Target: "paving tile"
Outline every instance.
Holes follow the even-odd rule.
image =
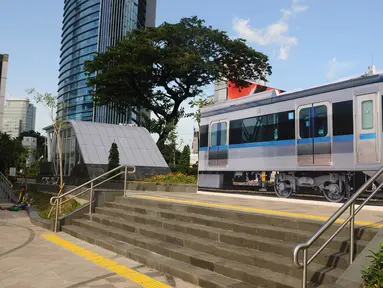
[[[51,232],[36,226],[30,223],[28,215],[23,211],[12,213],[8,211],[0,211],[0,288],[7,288],[79,288],[136,288],[141,286],[123,277],[113,274],[110,270],[106,269],[42,238],[41,234],[50,234]],[[145,274],[171,286],[172,282],[178,288],[189,288],[196,287],[178,279],[168,281],[166,276],[137,262],[97,246],[82,241],[64,233],[58,233],[60,237],[82,247],[125,266]]]

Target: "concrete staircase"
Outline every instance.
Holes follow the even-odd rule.
[[[120,198],[114,202],[106,203],[104,207],[97,207],[95,213],[73,221],[71,225],[62,226],[63,231],[81,239],[126,256],[167,274],[177,277],[201,287],[229,287],[233,288],[260,287],[301,287],[301,271],[292,264],[292,249],[296,244],[307,240],[310,235],[320,227],[322,223],[292,218],[281,218],[274,216],[250,213],[240,211],[133,197]],[[309,275],[313,287],[323,284],[333,284],[349,264],[347,233],[345,229],[309,266]],[[376,230],[358,229],[356,250],[359,254],[375,234]],[[322,244],[328,238],[322,237],[317,244]]]

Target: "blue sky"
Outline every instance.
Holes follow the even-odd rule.
[[[227,31],[231,37],[241,37],[247,39],[249,45],[269,56],[272,67],[273,74],[269,79],[269,85],[281,89],[288,90],[308,87],[336,80],[344,77],[362,74],[372,62],[372,54],[377,69],[383,69],[383,53],[381,49],[383,42],[381,35],[381,11],[383,11],[383,1],[379,0],[362,1],[358,0],[277,0],[268,1],[260,0],[157,0],[157,25],[165,21],[176,22],[182,17],[197,15],[215,28]],[[63,0],[0,0],[0,53],[10,53],[7,93],[8,97],[26,97],[25,88],[34,87],[39,91],[57,93],[57,84]],[[181,121],[178,129],[181,137],[188,145],[191,140],[193,121],[189,119]],[[37,131],[51,122],[45,109],[38,106]]]

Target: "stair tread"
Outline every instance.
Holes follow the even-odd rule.
[[[254,269],[254,267],[260,268],[260,265],[251,265],[228,259],[203,252],[180,246],[160,240],[151,238],[145,236],[139,235],[134,232],[129,232],[113,227],[113,231],[116,233],[120,233],[126,235],[131,235],[132,238],[138,239],[142,242],[156,243],[160,247],[178,250],[200,259],[209,258],[215,261],[219,262],[223,259],[228,262],[241,265],[250,271]],[[245,257],[253,256],[261,259],[267,261],[288,267],[291,269],[296,269],[290,258],[258,250],[248,251],[251,249],[241,248],[241,251],[236,251],[236,253]],[[74,221],[84,222],[95,227],[108,230],[112,229],[107,225],[84,219]],[[337,268],[328,268],[326,272],[333,277],[338,277],[345,270]],[[309,271],[316,272],[321,271],[325,268],[323,266],[314,262],[309,265]],[[221,246],[224,249],[234,249],[228,244],[213,241],[207,245]]]
[[[207,233],[218,233],[224,235],[231,236],[235,233],[235,237],[250,240],[261,242],[267,242],[272,245],[280,245],[286,247],[286,249],[292,249],[297,243],[296,241],[280,239],[255,235],[253,234],[245,233],[229,230],[208,226],[193,223],[170,219],[164,218],[158,219],[158,217],[149,216],[145,214],[135,213],[130,213],[124,210],[116,208],[103,207],[96,210],[97,211],[109,211],[114,213],[118,212],[119,213],[127,216],[136,217],[158,222],[165,223],[171,225],[177,225],[183,227],[183,223],[187,223],[187,227],[189,227],[192,229],[198,229]],[[356,244],[363,247],[367,246],[368,242],[362,240],[358,240]],[[111,217],[106,219],[117,219],[124,220],[123,218],[116,216],[112,216],[101,214],[101,216]],[[348,240],[344,239],[333,240],[333,243],[344,243]],[[329,247],[326,249],[331,250],[338,251]],[[146,224],[140,223],[136,224],[148,226]],[[312,247],[319,247],[318,243]],[[272,228],[265,228],[269,230],[272,230]],[[294,231],[289,233],[296,233]],[[327,238],[323,238],[324,241]],[[164,226],[163,228],[167,230]],[[96,215],[100,215],[99,213]],[[287,231],[288,229],[284,230]]]
[[[298,287],[300,281],[296,278],[266,269],[257,267],[256,269],[252,266],[221,258],[186,248],[177,246],[173,244],[163,242],[159,240],[155,240],[148,237],[144,237],[140,239],[146,238],[149,241],[158,243],[158,245],[165,245],[170,249],[181,250],[186,254],[197,256],[198,254],[203,260],[204,257],[212,259],[220,263],[222,267],[228,267],[251,274],[266,280],[274,280],[272,281],[285,285],[282,287]],[[234,283],[241,283],[240,280],[229,278],[213,271],[197,267],[187,263],[183,262],[152,252],[151,252],[159,258],[168,259],[165,261],[173,260],[176,266],[174,267],[186,267],[195,269],[196,267],[200,274],[202,279],[209,280],[213,279],[219,283],[224,284],[228,284],[228,279],[238,281]],[[109,238],[98,233],[92,232],[84,228],[73,225],[67,225],[62,228],[76,231],[78,233],[82,233],[82,235],[90,235],[96,238],[110,239]],[[93,221],[81,219],[81,221],[90,222],[99,226],[103,225],[105,229],[118,230],[120,229],[113,229],[103,224],[93,222]],[[125,242],[114,240],[115,245],[123,245]],[[137,248],[130,244],[127,244],[128,249]],[[122,233],[134,234],[125,231],[121,230]],[[148,250],[140,248],[137,249],[147,252]]]
[[[204,219],[208,221],[212,221],[228,223],[244,227],[248,227],[252,229],[273,230],[276,228],[281,232],[289,233],[297,235],[307,239],[313,235],[313,232],[303,230],[299,230],[299,226],[295,229],[287,228],[280,226],[274,226],[262,224],[249,223],[245,223],[229,219],[225,219],[203,215],[187,212],[181,212],[172,210],[157,208],[159,207],[153,208],[150,206],[145,206],[132,203],[127,204],[127,203],[120,202],[116,205],[130,207],[147,210],[157,211],[161,213],[167,213],[174,214],[179,216],[186,215],[193,217]],[[340,242],[344,242],[349,240],[349,238],[344,236],[338,236],[332,241]],[[106,207],[99,207],[105,209],[119,210],[125,213],[129,214],[126,210],[118,208]],[[358,240],[358,244],[365,246],[370,242],[363,240]],[[211,227],[206,225],[193,223],[194,222],[186,222],[196,225],[202,226]],[[323,240],[329,239],[325,234],[319,238]],[[235,233],[242,233],[251,235],[255,234],[240,232]],[[110,202],[106,204],[113,204],[116,202]],[[134,213],[137,214],[148,216],[147,215],[139,213]],[[185,222],[180,219],[175,220]],[[123,199],[130,198],[128,197]]]
[[[222,250],[227,251],[238,251],[238,246],[233,245],[226,243],[212,240],[206,241],[206,239],[201,238],[194,236],[168,230],[162,228],[154,227],[138,223],[130,224],[123,220],[109,216],[109,218],[103,218],[109,221],[118,221],[122,225],[129,225],[133,227],[143,228],[150,231],[154,231],[154,233],[159,233],[168,237],[173,238],[176,236],[184,242],[191,242],[195,243],[199,245],[203,245],[213,247],[217,247]],[[326,248],[321,252],[322,259],[326,259],[327,263],[322,265],[332,267],[335,265],[339,267],[342,263],[337,257],[347,256],[349,254]],[[269,253],[272,252],[267,252],[256,249],[244,247],[240,247],[240,251],[242,251],[246,255],[252,255],[253,259],[258,259],[258,252]],[[288,246],[284,245],[282,251],[291,251],[292,246]],[[272,241],[266,241],[265,245],[269,246]],[[105,215],[92,214],[92,216],[99,217]],[[275,252],[273,255],[286,257],[282,255]],[[315,259],[313,263],[317,263],[319,260]],[[139,237],[144,237],[135,233],[133,233]]]

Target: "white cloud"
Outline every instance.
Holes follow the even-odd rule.
[[[344,70],[349,69],[352,64],[351,62],[343,61],[342,62],[338,61],[336,57],[333,57],[328,63],[328,70],[326,76],[328,81],[329,80],[333,80],[338,77],[340,76],[338,75],[344,71]]]
[[[278,59],[282,60],[286,60],[288,58],[288,54],[290,49],[290,47],[286,46],[288,47],[282,46],[284,47],[280,47],[280,51],[279,54]]]
[[[305,5],[300,5],[301,0],[292,0],[292,6],[288,9],[281,9],[280,11],[282,15],[280,19],[264,28],[254,28],[250,26],[250,19],[234,18],[232,22],[233,30],[238,33],[238,36],[247,40],[250,42],[254,42],[262,46],[274,44],[280,46],[278,59],[285,60],[287,59],[291,47],[297,45],[298,41],[296,37],[289,35],[289,19],[294,15],[306,11],[309,7]]]

